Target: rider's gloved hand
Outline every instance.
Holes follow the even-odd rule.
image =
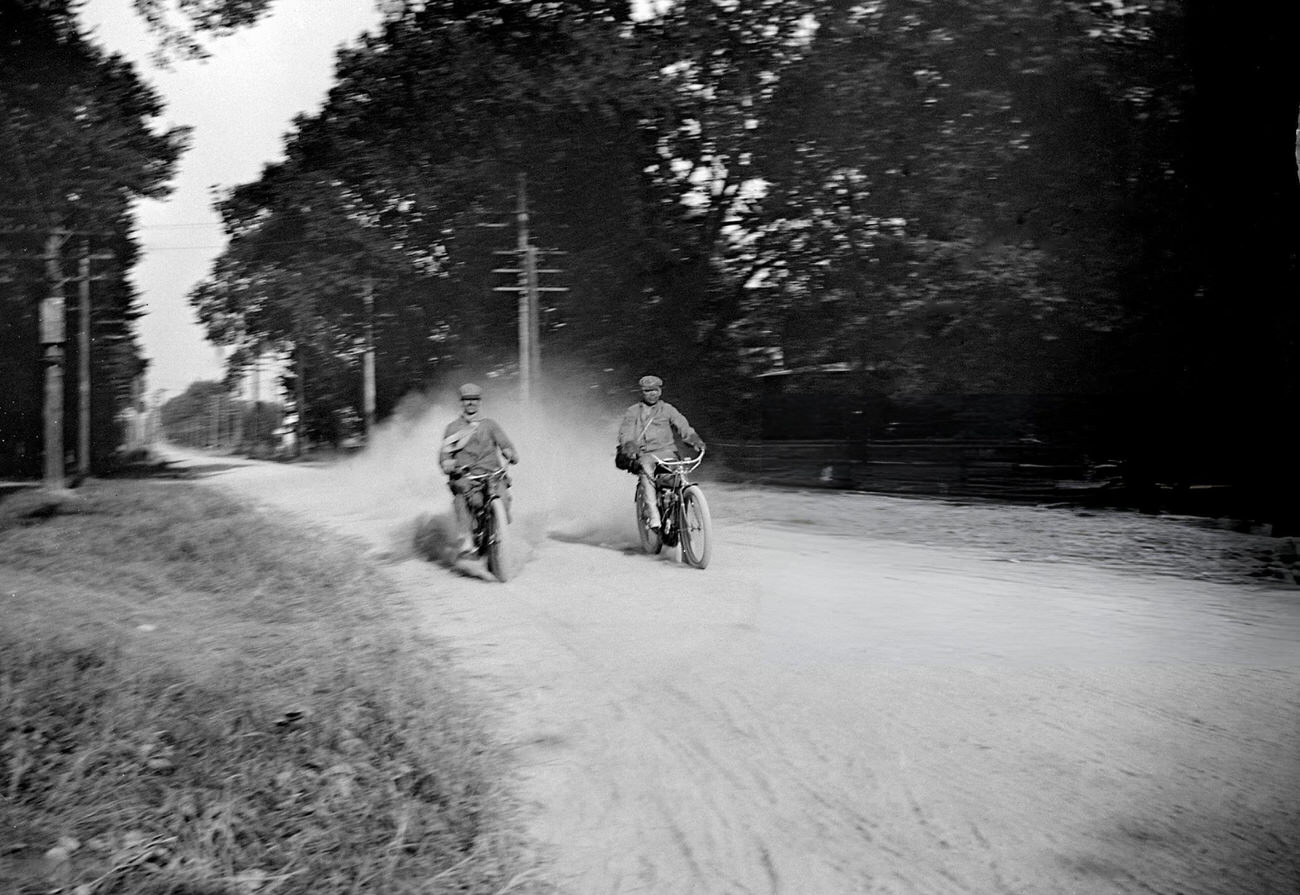
[[[631,459],[635,459],[639,453],[636,442],[631,441],[624,441],[620,447],[620,451],[624,457]]]
[[[688,443],[699,453],[702,453],[705,449],[705,443],[700,439],[697,438]]]
[[[454,461],[449,458],[441,461],[440,465],[444,474],[451,475],[455,468]]]
[[[508,464],[513,465],[519,463],[517,453],[512,450],[503,450],[502,452]]]

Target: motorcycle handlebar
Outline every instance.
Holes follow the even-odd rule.
[[[691,458],[676,460],[666,459],[656,456],[655,458],[658,464],[673,472],[690,472],[697,468],[701,463],[705,453],[705,449],[701,447],[698,454]]]

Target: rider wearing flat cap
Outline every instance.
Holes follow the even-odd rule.
[[[513,465],[519,460],[516,448],[497,422],[480,415],[482,391],[478,384],[468,383],[458,389],[463,413],[446,427],[439,454],[440,468],[448,476],[458,528],[461,534],[461,552],[468,552],[472,547],[472,518],[467,504],[465,476],[490,473],[502,468],[502,459]]]
[[[658,376],[644,376],[639,381],[642,397],[640,402],[628,408],[622,420],[618,435],[621,454],[639,476],[646,493],[653,493],[653,475],[656,464],[656,455],[668,460],[676,457],[676,442],[678,438],[698,451],[703,450],[704,444],[687,420],[675,407],[661,399],[663,382]],[[650,527],[659,528],[661,523],[655,501],[649,501]]]

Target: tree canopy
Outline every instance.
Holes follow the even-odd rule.
[[[255,24],[272,10],[276,0],[131,0],[131,5],[157,38],[157,44],[154,56],[157,62],[165,65],[176,59],[202,59],[210,56],[204,37],[221,37]]]
[[[1285,41],[1299,14],[1287,4],[1247,14],[1216,0],[1034,0],[1009,7],[1000,1],[688,0],[645,7],[620,0],[390,0],[379,29],[339,51],[335,82],[322,109],[296,119],[281,159],[218,199],[230,243],[190,298],[213,339],[231,347],[232,376],[265,348],[289,352],[309,424],[321,438],[358,408],[367,295],[374,298],[381,417],[407,393],[467,367],[508,380],[517,373],[515,305],[507,286],[518,185],[526,182],[532,235],[550,272],[541,315],[544,369],[611,396],[648,368],[672,378],[723,433],[753,434],[760,372],[829,365],[856,372],[855,388],[899,402],[941,393],[1097,396],[1109,446],[1182,481],[1253,471],[1257,490],[1282,458],[1251,464],[1249,447],[1273,442],[1275,406],[1295,399],[1297,192],[1294,131],[1300,88]],[[6,91],[7,140],[45,128],[54,140],[24,142],[30,174],[4,187],[17,207],[103,214],[104,196],[157,195],[185,136],[148,130],[158,102],[121,61],[97,57],[77,39],[67,3],[10,3],[66,73]],[[134,0],[173,51],[257,21],[275,0]],[[113,138],[82,143],[90,129]]]
[[[271,338],[290,341],[285,306],[316,321],[323,354],[354,321],[359,276],[382,276],[398,331],[423,335],[427,351],[402,350],[405,384],[469,357],[509,370],[512,307],[491,294],[492,249],[509,248],[508,238],[475,225],[508,220],[517,175],[525,174],[538,241],[563,252],[567,295],[546,308],[548,353],[592,370],[655,366],[675,375],[733,377],[766,363],[853,362],[896,391],[1064,391],[1107,387],[1091,360],[1097,350],[1119,351],[1116,333],[1149,310],[1151,298],[1136,290],[1150,246],[1151,199],[1179,198],[1165,183],[1186,177],[1178,139],[1191,85],[1186,60],[1170,54],[1181,20],[1175,4],[1127,8],[1081,2],[1023,4],[1010,14],[999,2],[828,4],[788,1],[671,4],[655,17],[635,21],[626,3],[401,3],[376,34],[340,54],[336,83],[322,112],[299,120],[286,145],[286,161],[231,192],[220,205],[233,237],[219,273],[195,293],[196,305],[217,332],[231,317]],[[1157,221],[1165,253],[1181,251],[1176,213]],[[309,297],[269,288],[287,273],[311,283]]]
[[[139,258],[131,204],[135,199],[163,197],[188,135],[184,128],[161,129],[156,122],[163,110],[160,98],[125,59],[107,53],[81,34],[72,0],[0,0],[0,32],[5,48],[0,55],[0,149],[5,155],[7,176],[0,179],[0,277],[6,281],[0,294],[0,383],[0,468],[30,473],[40,463],[40,357],[36,308],[50,286],[51,268],[44,255],[51,238],[60,244],[61,278],[77,275],[77,256],[87,248],[112,254],[112,262],[98,262],[93,275],[107,277],[93,288],[91,353],[96,457],[102,460],[117,447],[116,417],[133,399],[132,390],[145,364],[133,325],[139,314],[137,297],[125,275]],[[69,376],[66,406],[75,407],[75,377]],[[77,362],[75,338],[69,344],[69,361]],[[64,289],[75,299],[75,287],[65,282]],[[75,425],[75,412],[65,417]]]

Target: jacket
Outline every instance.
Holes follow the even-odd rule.
[[[456,467],[465,469],[469,474],[480,474],[497,470],[502,466],[502,454],[507,459],[518,456],[513,444],[495,420],[483,417],[467,420],[463,415],[446,426],[439,454],[439,464],[448,458],[452,459]]]
[[[674,433],[684,442],[695,443],[700,440],[685,417],[672,405],[662,400],[651,406],[640,402],[628,408],[620,425],[618,439],[620,446],[629,442],[635,443],[640,454],[660,453],[674,449],[676,444]]]

